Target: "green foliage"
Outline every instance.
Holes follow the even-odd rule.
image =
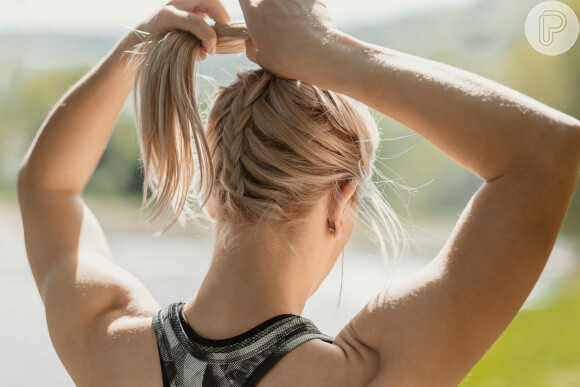
[[[543,308],[521,311],[488,353],[481,360],[460,386],[465,387],[507,387],[518,386],[535,387],[556,386],[569,387],[580,386],[580,335],[578,335],[578,324],[580,320],[580,276],[577,275],[574,279],[561,287],[550,302]]]
[[[437,148],[433,146],[426,140],[404,126],[386,116],[379,115],[377,120],[382,132],[381,136],[382,140],[378,150],[375,165],[385,177],[393,181],[385,192],[393,208],[401,215],[407,215],[407,209],[413,219],[416,215],[435,217],[453,212],[466,203],[482,182],[481,179],[462,168]],[[398,184],[410,189],[397,188]]]
[[[140,169],[138,141],[135,128],[134,119],[127,113],[121,115],[114,133],[96,171],[87,187],[88,192],[100,194],[130,194],[132,195],[141,193],[142,177]]]
[[[52,108],[66,91],[87,72],[89,68],[62,69],[43,71],[32,71],[21,68],[15,68],[6,87],[0,91],[0,190],[14,190],[18,166],[41,124]],[[129,113],[122,113],[110,143],[87,190],[93,193],[123,194],[140,192],[141,177],[138,168],[138,147],[133,119]]]
[[[6,86],[0,90],[0,189],[12,189],[15,184],[18,165],[28,146],[31,142],[37,129],[41,124],[49,111],[68,87],[78,79],[85,69],[65,70],[60,70],[43,73],[32,73],[20,68],[15,68]]]

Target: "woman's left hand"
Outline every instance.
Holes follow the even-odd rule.
[[[169,32],[176,30],[187,31],[199,38],[205,51],[201,56],[205,58],[205,52],[215,54],[217,39],[216,33],[210,25],[205,22],[205,17],[208,16],[218,24],[226,24],[230,22],[230,18],[228,14],[220,0],[173,0],[168,3],[162,8],[139,26],[137,29],[150,33],[150,38],[155,39],[159,39]]]

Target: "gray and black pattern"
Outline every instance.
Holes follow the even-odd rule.
[[[159,310],[153,317],[153,325],[157,340],[164,380],[164,387],[252,387],[288,352],[299,345],[311,339],[319,339],[333,344],[333,337],[322,334],[310,320],[297,315],[282,315],[275,317],[247,332],[230,339],[218,340],[210,340],[199,337],[187,323],[182,312],[183,302],[177,302]]]

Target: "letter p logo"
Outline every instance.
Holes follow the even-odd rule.
[[[554,43],[554,39],[556,34],[560,33],[566,29],[567,25],[567,19],[566,15],[562,12],[558,10],[546,10],[539,16],[539,36],[540,34],[539,40],[542,45],[548,46]]]
[[[539,52],[551,56],[559,55],[567,51],[574,46],[580,31],[580,24],[576,15],[572,9],[567,5],[558,1],[547,1],[536,6],[529,14],[526,20],[525,29],[526,36],[530,44],[535,49]]]

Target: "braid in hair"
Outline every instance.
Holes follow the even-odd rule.
[[[252,141],[253,129],[254,104],[266,95],[264,91],[268,86],[271,80],[270,73],[263,72],[263,76],[253,73],[242,79],[243,85],[231,103],[231,110],[225,119],[222,134],[223,138],[224,156],[223,183],[226,190],[230,193],[223,204],[233,210],[234,203],[230,203],[230,198],[235,198],[239,202],[245,196],[249,198],[253,197],[256,192],[256,187],[252,187],[252,182],[247,178],[252,174],[246,172],[252,170],[251,162],[246,153]]]
[[[216,249],[236,248],[236,240],[252,228],[262,234],[268,230],[281,235],[290,250],[294,248],[292,241],[308,218],[306,214],[325,198],[330,211],[340,194],[339,183],[351,180],[359,182],[350,212],[360,205],[367,225],[375,236],[382,254],[387,260],[386,243],[390,244],[397,258],[405,250],[407,238],[403,226],[371,178],[374,171],[379,178],[401,188],[407,188],[382,176],[373,164],[379,141],[379,130],[367,107],[347,97],[301,81],[285,78],[260,68],[237,73],[237,80],[227,87],[221,87],[208,118],[206,132],[203,127],[195,98],[194,65],[199,58],[201,42],[188,32],[169,32],[160,42],[144,42],[135,48],[137,72],[135,84],[139,139],[145,172],[143,190],[144,207],[154,203],[150,218],[155,219],[169,207],[173,210],[169,221],[162,231],[169,229],[184,214],[193,214],[187,205],[197,159],[202,208],[210,198],[217,200],[214,210],[217,222]],[[244,24],[214,25],[218,38],[217,53],[244,53],[248,33]],[[263,220],[273,227],[262,228],[258,227]]]

